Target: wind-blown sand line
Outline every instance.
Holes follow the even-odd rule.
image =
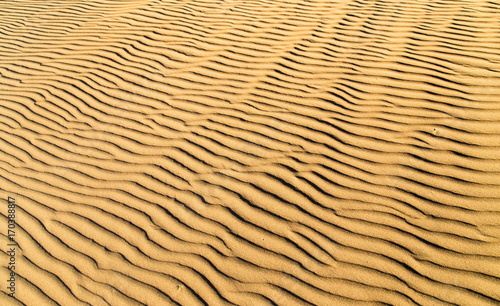
[[[255,3],[206,1],[107,2],[64,3],[27,1],[1,4],[0,63],[2,158],[0,173],[3,190],[18,197],[20,238],[19,301],[29,305],[34,300],[22,290],[32,290],[49,303],[82,305],[159,304],[201,305],[286,304],[321,305],[358,303],[413,304],[493,304],[498,300],[499,252],[498,212],[500,171],[498,83],[498,8],[492,3],[373,1],[328,2],[260,1]]]

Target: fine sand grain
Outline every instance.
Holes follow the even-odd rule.
[[[494,0],[271,0],[43,1],[0,1],[0,241],[0,305],[353,305],[376,304],[405,305],[500,305],[500,1]],[[15,295],[9,297],[9,231],[8,197],[15,199]]]

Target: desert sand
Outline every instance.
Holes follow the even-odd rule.
[[[496,0],[272,0],[62,1],[0,1],[0,245],[0,305],[445,305],[500,305],[500,2]]]

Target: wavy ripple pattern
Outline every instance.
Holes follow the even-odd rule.
[[[500,297],[500,9],[499,1],[391,0],[295,0],[20,1],[0,2],[0,196],[16,196],[19,252],[17,256],[18,287],[15,301],[2,285],[1,303],[16,305],[342,305],[346,304],[425,305],[498,305]],[[2,204],[0,241],[7,243],[7,213]],[[7,263],[7,253],[1,252],[0,261]],[[1,276],[6,279],[8,271],[3,265]]]

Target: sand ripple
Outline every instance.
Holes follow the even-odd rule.
[[[50,1],[1,1],[0,6],[0,187],[1,197],[16,196],[19,252],[17,258],[18,285],[15,302],[2,284],[1,304],[24,305],[341,305],[345,304],[438,305],[499,305],[500,294],[500,3],[494,1],[266,0]],[[7,243],[7,214],[3,204],[0,226],[2,245]],[[9,272],[3,265],[0,279],[6,279]],[[7,253],[1,252],[2,266],[8,259]]]

